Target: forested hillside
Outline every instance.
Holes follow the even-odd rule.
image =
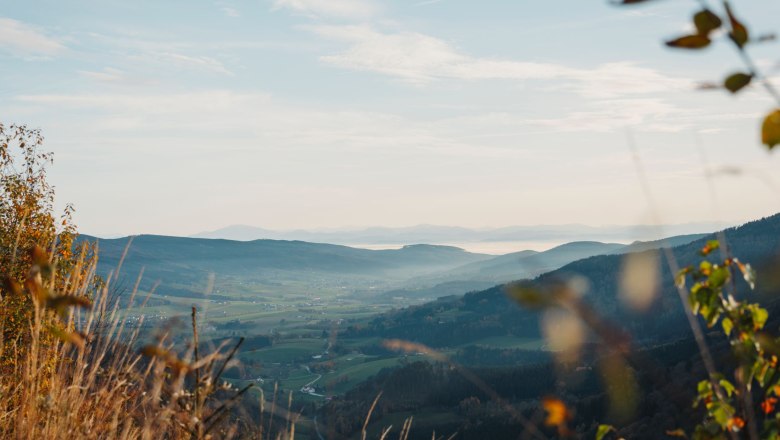
[[[702,416],[702,408],[690,405],[696,398],[697,384],[707,373],[673,287],[668,269],[663,270],[662,296],[657,305],[643,314],[629,312],[617,298],[622,255],[608,255],[583,259],[535,279],[534,283],[541,284],[574,276],[587,277],[591,287],[583,299],[599,313],[634,336],[634,349],[625,355],[631,377],[635,378],[638,390],[615,390],[622,379],[604,373],[614,347],[594,338],[583,346],[575,364],[564,364],[545,357],[542,351],[521,353],[516,350],[489,350],[472,345],[453,351],[448,348],[491,335],[519,337],[539,334],[538,313],[520,308],[505,295],[505,285],[382,315],[365,324],[351,327],[348,335],[373,335],[419,342],[438,348],[434,362],[410,362],[402,368],[384,371],[341,398],[335,399],[320,412],[338,438],[350,438],[361,427],[358,414],[365,413],[375,396],[381,391],[374,430],[414,413],[416,427],[409,438],[424,439],[432,429],[465,439],[506,438],[528,431],[528,425],[520,420],[536,420],[542,417],[541,398],[552,395],[559,396],[566,405],[573,437],[593,438],[602,423],[615,423],[625,438],[650,439],[662,438],[680,430],[691,433]],[[766,324],[766,329],[776,329],[780,323],[780,300],[775,295],[780,291],[775,276],[780,246],[780,214],[724,231],[720,238],[729,245],[727,251],[745,261],[759,261],[757,290],[770,319]],[[723,334],[714,331],[707,334],[706,341],[717,363],[726,371],[733,370],[737,362]],[[693,264],[701,259],[700,251],[713,236],[671,249],[680,264]],[[616,395],[625,400],[616,403],[637,407],[631,418],[620,418],[609,407]],[[535,424],[543,435],[555,438],[561,433]],[[496,354],[506,361],[492,366]],[[746,289],[739,288],[737,296],[742,299]]]
[[[506,286],[500,285],[489,289],[460,296],[441,298],[433,302],[383,314],[367,322],[352,325],[345,334],[350,337],[380,336],[387,338],[398,338],[422,343],[436,347],[454,346],[491,336],[507,336],[526,337],[539,335],[538,315],[522,308],[506,296]],[[673,278],[666,263],[661,264],[661,296],[648,313],[638,314],[624,307],[618,299],[618,288],[625,255],[615,254],[590,257],[574,262],[535,278],[539,282],[581,276],[588,280],[589,288],[583,299],[595,309],[632,332],[641,341],[664,341],[682,334],[687,328],[677,294],[673,287]],[[769,261],[780,253],[780,214],[723,231],[729,249],[745,261]],[[695,264],[700,249],[713,235],[671,249],[681,265]],[[769,292],[772,288],[772,270],[759,268],[758,292]]]

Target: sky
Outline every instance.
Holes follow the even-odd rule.
[[[689,32],[699,2],[678,0],[618,8],[602,0],[527,1],[419,0],[256,0],[192,1],[45,0],[7,3],[0,14],[0,121],[41,127],[56,161],[49,173],[60,205],[73,202],[80,231],[97,235],[149,233],[187,235],[237,223],[279,229],[435,224],[474,227],[577,223],[589,225],[744,221],[779,212],[778,153],[770,154],[759,144],[760,119],[774,104],[758,86],[737,95],[695,89],[699,82],[716,81],[742,68],[734,50],[721,37],[713,47],[697,53],[664,48],[663,40]],[[733,1],[736,11],[756,34],[777,31],[778,1]],[[766,43],[749,49],[759,66],[771,76],[777,74],[780,43]]]

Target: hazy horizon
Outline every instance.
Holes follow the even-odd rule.
[[[457,247],[470,252],[501,255],[522,250],[544,251],[563,244],[578,241],[595,241],[624,244],[629,244],[636,241],[651,241],[673,236],[713,232],[738,224],[707,222],[693,222],[673,225],[589,225],[575,224],[549,225],[510,225],[499,227],[467,228],[458,226],[422,224],[396,228],[383,226],[354,227],[286,230],[276,230],[248,225],[231,225],[224,228],[187,235],[177,234],[173,236],[188,238],[225,239],[240,241],[249,241],[261,239],[284,240],[295,240],[342,245],[373,250],[386,249],[398,249],[406,245],[425,244]],[[124,238],[125,234],[95,234],[83,230],[85,234],[104,239]]]

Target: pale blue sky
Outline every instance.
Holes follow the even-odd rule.
[[[97,234],[161,233],[183,235],[238,223],[281,229],[374,225],[397,226],[424,223],[470,226],[582,223],[597,225],[647,223],[651,219],[625,139],[628,129],[634,134],[664,222],[741,221],[780,211],[776,155],[767,154],[758,143],[759,117],[773,105],[759,88],[732,97],[718,91],[694,91],[697,80],[718,80],[741,66],[726,43],[700,53],[670,51],[661,46],[662,39],[684,33],[698,2],[677,0],[626,8],[611,7],[605,1],[341,0],[162,1],[52,0],[8,3],[0,17],[0,120],[42,127],[57,160],[51,174],[60,202],[74,202],[81,231]],[[734,6],[756,32],[777,31],[780,3],[742,0]],[[711,168],[732,167],[742,174],[715,177],[716,204],[709,196],[695,137],[699,136]],[[774,73],[780,60],[777,43],[750,49],[761,66]]]

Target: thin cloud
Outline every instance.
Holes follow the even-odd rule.
[[[569,88],[589,97],[610,97],[632,94],[654,93],[687,87],[688,81],[665,76],[652,69],[642,67],[629,62],[611,63],[591,68],[579,68],[553,63],[532,62],[476,57],[462,53],[446,41],[424,34],[413,32],[382,33],[369,26],[336,26],[321,25],[304,27],[319,36],[347,44],[346,49],[338,53],[322,56],[320,61],[341,68],[380,73],[412,84],[421,85],[444,79],[471,80],[526,80],[557,81],[556,87]]]
[[[221,9],[224,14],[228,17],[235,18],[237,18],[241,16],[239,12],[235,9],[230,7],[222,7]]]
[[[673,133],[689,130],[702,130],[701,127],[714,124],[722,124],[717,129],[723,129],[722,125],[758,118],[756,112],[732,113],[725,113],[703,109],[682,107],[657,98],[641,98],[609,99],[596,101],[589,104],[586,109],[571,112],[552,118],[539,118],[527,119],[522,123],[531,126],[539,126],[552,128],[557,132],[593,132],[597,133],[612,132],[629,127],[637,131],[661,133]]]
[[[213,58],[204,56],[193,56],[170,52],[156,52],[149,55],[151,57],[157,60],[176,65],[183,68],[192,68],[200,70],[204,70],[226,75],[233,76],[233,72],[229,70],[219,61]]]
[[[458,127],[446,125],[437,126],[398,114],[363,111],[323,111],[277,101],[263,93],[240,93],[224,90],[211,90],[202,92],[159,94],[136,94],[114,93],[86,94],[42,94],[17,96],[14,101],[39,111],[55,110],[64,114],[90,114],[89,130],[95,138],[126,139],[131,145],[140,134],[161,132],[178,133],[178,148],[186,148],[209,139],[223,139],[226,135],[237,136],[246,141],[241,148],[252,150],[257,148],[304,149],[312,152],[333,151],[346,151],[359,153],[380,152],[385,155],[416,156],[423,154],[434,156],[527,158],[529,153],[500,143],[464,142],[459,134],[452,131]]]
[[[0,18],[0,49],[18,56],[52,56],[63,51],[66,47],[58,41],[46,35],[41,31],[29,25],[13,19],[5,18]]]
[[[107,67],[101,70],[79,70],[78,74],[85,78],[95,82],[117,86],[148,86],[157,83],[153,79],[134,73],[129,73],[123,70],[111,67]]]
[[[370,0],[274,0],[273,9],[287,9],[300,14],[318,18],[329,18],[356,19],[360,20],[369,18],[378,14],[380,8],[374,1]]]
[[[113,68],[106,68],[101,71],[78,71],[81,75],[94,80],[104,82],[121,82],[127,79],[125,73],[121,70]]]

